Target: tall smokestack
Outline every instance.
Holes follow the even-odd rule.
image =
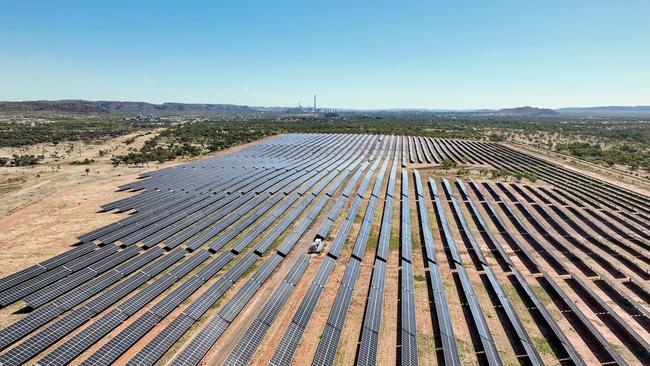
[[[315,113],[317,110],[316,98],[316,94],[314,94],[314,105],[313,107]]]

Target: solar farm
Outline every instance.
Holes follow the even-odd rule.
[[[0,311],[11,312],[12,323],[0,330],[0,364],[5,365],[222,365],[377,365],[650,365],[650,292],[650,197],[499,143],[414,136],[346,134],[283,134],[230,153],[144,173],[138,180],[117,188],[125,198],[102,205],[100,216],[124,211],[129,216],[78,236],[79,242],[61,254],[0,279]],[[537,181],[507,181],[470,174],[461,176],[447,175],[441,164],[449,160],[472,171],[495,169],[536,174]],[[316,240],[325,244],[315,252],[309,251]]]

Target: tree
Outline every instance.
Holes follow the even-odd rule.
[[[90,169],[91,168],[87,167],[85,169],[86,176],[88,176],[90,171]]]
[[[450,168],[457,166],[456,165],[456,163],[450,159],[448,158],[447,158],[442,161],[442,165],[446,173]]]
[[[38,163],[42,158],[43,160],[43,156],[26,155],[20,155],[14,154],[11,163],[14,166],[20,167],[21,166],[30,166],[38,164]]]
[[[467,167],[460,167],[457,172],[457,175],[460,176],[467,177],[469,175],[470,171]]]

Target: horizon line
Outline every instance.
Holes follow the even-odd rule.
[[[619,104],[599,105],[577,106],[550,107],[538,106],[532,104],[516,106],[498,107],[481,107],[465,108],[443,107],[347,107],[325,106],[319,107],[316,109],[332,109],[358,111],[387,111],[391,110],[418,111],[446,111],[467,112],[485,110],[494,110],[520,108],[524,108],[528,107],[532,108],[558,110],[565,109],[610,108],[637,108],[641,107],[646,108],[650,108],[650,102],[649,104],[623,105]],[[64,99],[43,99],[21,100],[1,100],[0,103],[18,103],[41,102],[90,102],[94,103],[101,102],[134,103],[145,103],[153,105],[176,104],[205,105],[228,105],[255,108],[298,108],[298,106],[266,105],[259,105],[216,102],[183,102],[173,101],[157,102],[141,100],[100,99],[95,100],[85,99],[66,98]],[[303,109],[311,109],[311,107],[302,106]]]

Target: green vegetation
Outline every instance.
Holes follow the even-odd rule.
[[[547,339],[544,337],[534,337],[533,340],[536,349],[541,353],[551,355],[556,355]]]
[[[507,181],[512,178],[518,182],[520,182],[525,178],[534,184],[537,181],[538,177],[536,173],[526,171],[520,172],[515,172],[503,169],[491,169],[493,170],[481,171],[481,175],[490,173],[491,178],[498,179],[502,178]]]
[[[556,151],[563,153],[596,163],[604,164],[608,166],[619,165],[626,165],[632,170],[636,170],[640,168],[650,171],[650,151],[644,151],[640,148],[629,145],[622,145],[609,148],[605,148],[599,144],[583,143],[577,142],[566,144],[561,144],[556,146]]]
[[[155,161],[160,163],[178,158],[187,156],[191,157],[200,155],[207,151],[213,152],[225,149],[237,145],[253,141],[278,132],[272,129],[269,124],[204,121],[198,122],[181,124],[169,128],[157,136],[147,140],[139,151],[113,157],[112,161],[113,165],[126,164],[142,164]]]
[[[203,152],[201,148],[187,144],[177,145],[173,143],[169,143],[164,146],[157,146],[157,138],[152,139],[147,141],[143,147],[139,151],[130,152],[125,155],[118,155],[111,158],[111,162],[115,167],[121,164],[134,165],[140,165],[154,161],[161,163],[181,157],[190,156],[188,157],[199,156]]]
[[[70,163],[72,165],[88,165],[94,163],[95,161],[94,159],[90,159],[86,158],[83,160],[76,160]]]
[[[164,135],[174,135],[182,141],[193,143],[198,142],[204,146],[210,146],[211,141],[217,141],[216,147],[232,146],[237,139],[242,137],[229,134],[234,124],[240,133],[248,131],[260,133],[264,136],[276,133],[296,132],[301,133],[360,133],[432,136],[443,138],[453,138],[521,142],[539,148],[564,152],[576,157],[607,165],[617,164],[630,166],[633,170],[640,168],[650,170],[650,122],[631,119],[627,120],[591,119],[573,119],[568,121],[558,117],[554,118],[533,119],[505,117],[500,118],[471,115],[446,115],[385,113],[369,116],[353,114],[342,118],[300,118],[289,116],[273,119],[251,119],[238,122],[225,122],[206,120],[191,123],[167,130]],[[582,140],[596,141],[588,144],[590,149],[581,149]],[[445,169],[453,168],[453,162],[442,162]],[[606,148],[599,146],[606,144],[610,147]],[[231,139],[230,143],[221,139]],[[246,142],[250,140],[244,139],[240,142]]]
[[[550,297],[543,287],[539,285],[535,285],[537,286],[532,286],[532,288],[534,292],[542,302],[546,304],[551,302],[552,301]]]
[[[9,166],[19,167],[24,166],[30,166],[38,164],[39,161],[43,159],[42,155],[37,156],[33,155],[20,155],[14,154],[12,158],[0,157],[0,167]]]
[[[85,118],[62,116],[56,116],[51,119],[37,119],[28,123],[10,122],[0,122],[0,147],[17,147],[42,143],[52,143],[56,144],[67,141],[84,141],[89,142],[93,140],[110,138],[119,136],[139,130],[149,128],[160,127],[160,123],[148,123],[125,121],[117,117]]]
[[[447,158],[442,161],[442,165],[445,171],[446,171],[456,166],[456,163],[450,159]]]
[[[137,131],[166,127],[159,136],[150,138],[141,149],[131,148],[128,154],[113,157],[113,164],[142,164],[150,162],[160,162],[217,151],[278,133],[358,133],[408,135],[514,142],[561,153],[606,166],[623,165],[632,170],[650,170],[650,122],[636,118],[623,118],[541,117],[483,116],[475,114],[396,113],[383,112],[371,114],[349,113],[333,118],[285,114],[251,114],[243,116],[229,116],[209,115],[198,118],[188,116],[162,121],[142,121],[115,114],[40,114],[34,112],[27,117],[13,115],[0,121],[0,147],[17,147],[45,142],[58,143],[69,141],[90,141],[120,136]],[[445,170],[454,168],[453,162],[442,162]],[[130,137],[123,144],[130,145],[136,141]]]

